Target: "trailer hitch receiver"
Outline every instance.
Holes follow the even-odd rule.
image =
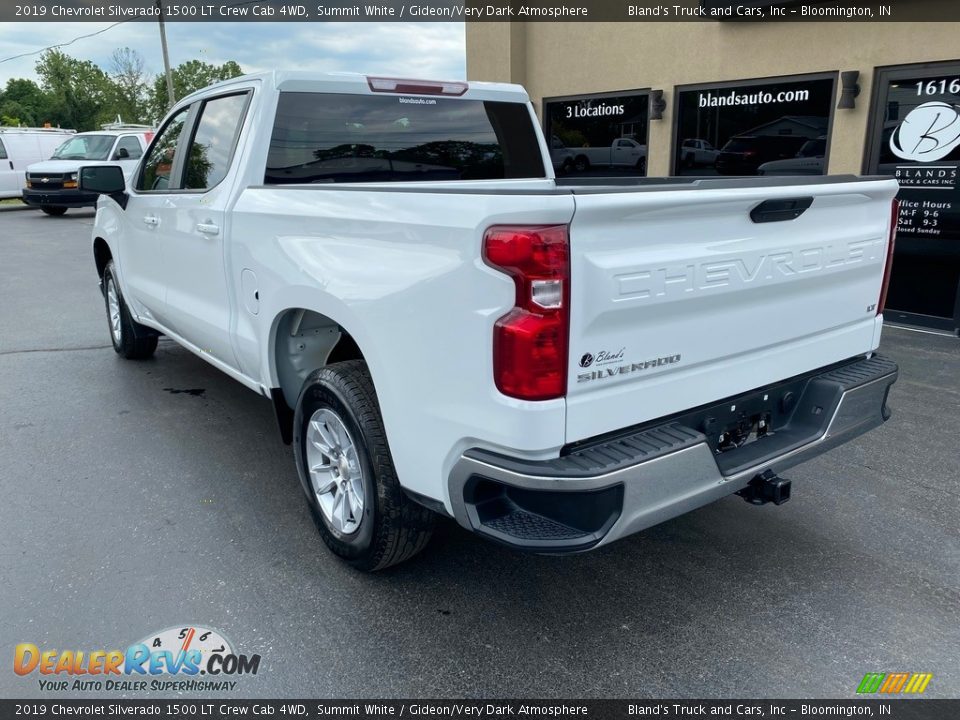
[[[771,470],[767,470],[752,479],[747,487],[737,493],[748,502],[755,505],[761,505],[771,502],[778,506],[783,504],[789,500],[791,492],[791,481],[778,476]]]

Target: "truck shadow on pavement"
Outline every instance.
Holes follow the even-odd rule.
[[[308,512],[288,447],[280,443],[269,404],[169,341],[162,341],[156,361],[116,364],[117,395],[134,397],[134,444],[165,465],[164,487],[178,497],[165,511],[183,522],[203,518],[203,544],[219,548],[219,563],[231,569],[251,601],[269,608],[263,621],[282,624],[296,617],[296,638],[287,638],[287,652],[318,652],[312,643],[329,638],[325,623],[336,617],[350,649],[337,649],[337,663],[357,671],[382,664],[381,653],[392,653],[389,664],[416,668],[418,673],[390,686],[401,692],[464,694],[464,679],[500,694],[621,695],[635,692],[638,671],[645,674],[644,694],[703,694],[702,677],[715,694],[762,694],[774,688],[797,695],[845,694],[848,679],[826,672],[800,673],[822,655],[853,658],[855,667],[921,657],[932,663],[941,657],[930,639],[944,633],[943,620],[960,607],[955,551],[939,570],[910,552],[890,552],[891,544],[942,531],[916,530],[914,515],[925,513],[919,494],[891,491],[895,469],[873,470],[863,459],[872,447],[857,443],[794,470],[796,497],[782,507],[752,507],[733,496],[591,553],[562,557],[528,555],[501,547],[441,519],[427,550],[407,563],[370,576],[351,570],[325,549]],[[154,532],[174,538],[180,527],[157,522]],[[426,658],[453,675],[437,676],[424,670]],[[898,620],[907,603],[914,609],[909,629]],[[883,430],[871,442],[882,446],[897,434]],[[692,675],[681,677],[660,671],[663,667],[686,668]],[[171,388],[205,388],[205,392],[171,393]]]

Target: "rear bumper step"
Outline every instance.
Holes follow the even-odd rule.
[[[513,547],[545,553],[576,552],[603,545],[737,492],[784,501],[789,495],[789,485],[777,489],[762,480],[839,445],[879,425],[891,416],[886,404],[889,388],[897,380],[898,368],[890,359],[876,355],[827,370],[819,371],[686,413],[667,421],[570,447],[557,459],[535,461],[515,458],[482,449],[467,450],[455,465],[448,481],[455,519],[466,528]]]

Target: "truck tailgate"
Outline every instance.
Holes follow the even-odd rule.
[[[899,186],[892,180],[845,180],[823,178],[811,183],[761,184],[751,180],[708,182],[691,189],[653,189],[574,188],[576,207],[570,230],[571,314],[566,440],[572,442],[690,409],[874,350],[879,340],[880,318],[875,314],[884,272],[893,198]],[[812,204],[796,218],[755,222],[750,213],[759,207],[777,209],[777,201],[792,200],[801,208],[812,197]]]

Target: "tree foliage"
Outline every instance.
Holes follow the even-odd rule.
[[[114,107],[117,113],[125,122],[144,123],[150,122],[147,104],[147,88],[148,84],[143,57],[135,50],[125,47],[113,51],[110,63],[110,76],[113,82]]]
[[[118,117],[129,123],[153,123],[165,116],[168,106],[165,76],[148,74],[142,55],[133,48],[119,48],[112,54],[107,71],[90,61],[76,59],[58,50],[47,50],[35,64],[39,83],[23,78],[11,78],[0,91],[0,124],[39,126],[45,124],[84,131],[98,129],[101,124],[115,121]],[[191,59],[172,70],[176,99],[215,82],[242,75],[241,67],[233,60],[217,65]]]
[[[0,115],[5,118],[2,124],[11,125],[21,124],[30,125],[38,125],[47,117],[49,104],[48,99],[39,86],[31,80],[27,79],[11,78],[0,92]]]
[[[114,96],[112,81],[102,69],[90,61],[75,59],[58,50],[48,50],[36,63],[36,71],[41,80],[41,86],[50,100],[50,113],[58,118],[61,127],[93,129],[103,122],[110,121],[112,110],[110,106]]]
[[[171,73],[173,81],[175,101],[195,91],[217,82],[229,79],[243,74],[239,65],[234,61],[228,61],[219,66],[197,60],[189,60],[172,69]],[[158,120],[164,116],[169,108],[168,94],[165,76],[161,74],[156,77],[151,90],[148,105],[154,119]]]

